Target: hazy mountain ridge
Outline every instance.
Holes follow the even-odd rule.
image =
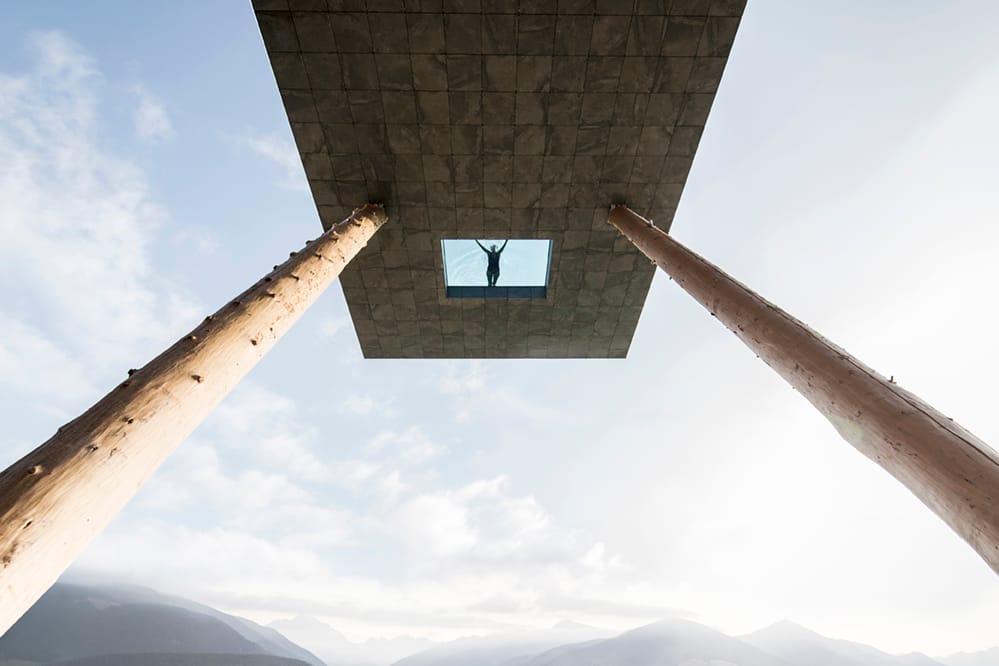
[[[945,666],[940,662],[920,653],[913,653],[902,655],[892,655],[863,644],[840,639],[831,639],[789,621],[783,621],[739,638],[744,642],[793,664],[806,664],[810,666]]]
[[[338,666],[384,666],[410,655],[435,646],[436,642],[426,639],[404,636],[388,639],[372,639],[357,643],[350,641],[333,627],[312,617],[299,616],[294,618],[271,622],[268,626],[316,654],[328,664],[334,664]]]
[[[394,666],[999,666],[999,647],[975,653],[962,653],[935,659],[919,653],[892,655],[860,643],[826,637],[787,620],[744,636],[732,637],[707,626],[686,620],[665,620],[617,634],[565,621],[552,628],[481,637],[468,637],[441,644],[410,636],[353,643],[330,626],[314,618],[299,617],[262,626],[197,603],[138,587],[56,584],[0,641],[0,666],[387,666],[390,656],[414,652],[392,662]],[[304,647],[288,639],[276,627],[308,638]],[[322,653],[325,663],[305,647]]]
[[[266,657],[244,660],[255,665],[289,666],[292,661],[309,666],[325,666],[316,656],[287,640],[276,631],[187,600],[161,595],[151,590],[135,587],[91,586],[57,583],[0,639],[0,664],[49,664],[92,660],[115,655],[114,664],[146,664],[149,659],[133,661],[145,655],[202,655],[199,661],[179,660],[185,663],[226,666],[226,658],[209,659],[203,655],[233,655]]]

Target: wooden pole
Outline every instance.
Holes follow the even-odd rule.
[[[679,243],[625,206],[612,207],[608,220],[677,283],[808,400],[830,421],[843,438],[898,479],[979,553],[994,571],[999,572],[999,456],[986,444],[916,396],[883,377],[800,322]]]
[[[381,206],[368,204],[322,235],[226,305],[144,367],[129,371],[129,377],[78,418],[61,427],[49,440],[0,473],[0,636],[29,608],[117,514],[182,440],[186,438],[324,291],[387,218]]]

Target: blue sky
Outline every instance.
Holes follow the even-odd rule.
[[[846,445],[816,412],[673,284],[657,275],[627,361],[363,361],[336,285],[176,454],[80,561],[74,571],[152,585],[264,621],[304,613],[321,617],[353,638],[410,634],[442,638],[573,620],[619,629],[678,614],[738,633],[787,617],[825,633],[900,651],[951,652],[999,643],[999,580],[973,552],[893,479]],[[123,377],[321,230],[251,11],[243,2],[110,3],[34,2],[6,6],[0,35],[0,252],[5,297],[0,303],[0,459],[12,461],[42,441]],[[999,7],[991,2],[799,2],[751,1],[673,227],[673,235],[992,443],[999,442],[995,400],[999,228],[994,155],[999,136],[999,47],[993,38]]]

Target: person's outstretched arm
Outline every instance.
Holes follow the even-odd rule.
[[[488,254],[488,250],[476,239],[475,241],[476,243],[480,248],[481,249]]]
[[[503,244],[498,251],[499,252],[501,253],[505,248],[507,244],[509,241],[509,239],[506,239]]]

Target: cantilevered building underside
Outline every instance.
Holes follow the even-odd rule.
[[[420,0],[291,2],[266,0],[255,3],[260,28],[321,219],[327,227],[367,200],[384,204],[391,221],[342,273],[341,283],[365,357],[623,357],[627,354],[655,268],[606,221],[610,205],[623,202],[664,229],[669,229],[737,29],[744,2],[728,0],[538,0]],[[551,239],[548,280],[534,297],[509,298],[502,290],[478,290],[487,297],[460,297],[447,291],[441,241],[445,239]]]
[[[816,407],[849,443],[904,484],[999,573],[999,454],[938,411],[853,357],[667,235],[739,23],[740,0],[255,0],[255,10],[325,232],[123,381],[87,411],[0,474],[0,634],[44,592],[179,444],[339,275],[365,357],[625,357],[654,271],[649,258]]]

